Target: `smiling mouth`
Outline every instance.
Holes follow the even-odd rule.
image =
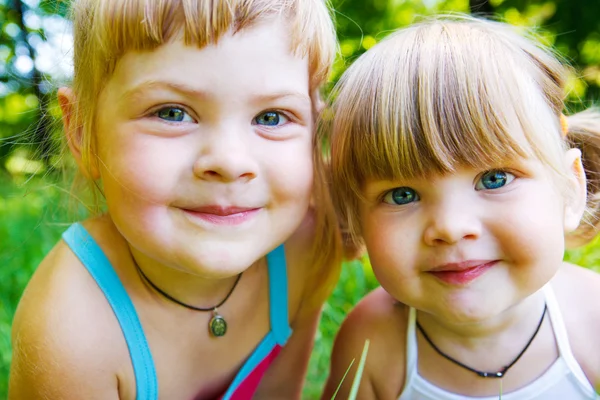
[[[235,226],[243,224],[253,219],[263,209],[261,208],[222,207],[216,206],[208,206],[195,209],[183,209],[184,213],[193,219],[195,219],[215,225]]]
[[[479,264],[472,265],[473,263],[466,263],[471,265],[465,265],[465,263],[446,265],[433,270],[427,271],[427,272],[445,283],[452,285],[465,285],[475,280],[484,274],[498,263],[498,259],[493,261],[483,262]]]

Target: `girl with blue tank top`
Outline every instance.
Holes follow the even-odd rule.
[[[209,2],[198,0],[73,0],[74,74],[72,87],[59,89],[58,99],[63,115],[66,143],[82,174],[103,199],[103,213],[71,226],[39,266],[21,299],[13,325],[13,356],[9,387],[9,399],[119,399],[123,400],[288,399],[299,398],[322,305],[337,277],[341,242],[323,171],[322,151],[314,127],[320,109],[319,88],[326,80],[336,48],[333,25],[324,0],[226,0]]]
[[[570,400],[597,399],[600,386],[600,275],[562,260],[566,244],[583,244],[595,237],[600,219],[600,162],[600,112],[592,110],[566,117],[563,113],[567,70],[549,50],[518,34],[509,25],[465,16],[433,18],[392,34],[359,58],[346,72],[336,87],[332,133],[332,170],[336,197],[355,236],[363,239],[375,274],[381,284],[350,313],[337,336],[325,398],[329,400],[352,359],[359,356],[366,339],[370,345],[358,395],[358,399],[445,400],[474,399],[533,400]],[[344,384],[337,395],[345,399],[351,385]]]

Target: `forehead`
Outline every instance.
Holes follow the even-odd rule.
[[[253,95],[284,92],[309,97],[309,71],[307,59],[292,53],[287,25],[281,19],[261,23],[236,33],[223,36],[217,43],[200,48],[185,45],[182,40],[176,40],[163,45],[152,51],[130,51],[119,60],[107,86],[108,90],[120,92],[122,96],[142,96],[144,90],[154,90],[161,87],[165,83],[172,88],[186,88],[200,95],[211,97],[225,96],[234,99],[246,93]]]

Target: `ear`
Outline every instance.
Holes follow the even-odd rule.
[[[315,112],[315,117],[319,115],[326,107],[326,104],[321,93],[319,89],[316,89],[312,91],[311,97],[313,104],[313,112]]]
[[[83,144],[83,129],[76,116],[76,97],[72,89],[65,87],[61,87],[57,93],[58,100],[62,113],[62,120],[68,146],[80,169],[86,177],[95,180],[99,178],[100,176],[95,160],[89,160],[88,166],[83,160],[83,154],[82,150]]]
[[[575,231],[579,225],[584,213],[587,201],[586,178],[581,159],[581,150],[574,148],[568,150],[565,154],[565,159],[567,170],[569,186],[567,195],[565,196],[564,217],[564,228],[566,233]]]

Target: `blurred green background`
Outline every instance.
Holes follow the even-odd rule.
[[[0,363],[0,399],[7,397],[7,382],[11,357],[10,342],[10,328],[15,309],[26,283],[42,257],[55,243],[74,215],[66,206],[70,199],[68,183],[63,179],[71,165],[59,155],[60,126],[55,96],[56,88],[68,80],[72,72],[71,57],[72,38],[69,23],[65,17],[69,1],[19,0],[0,0]],[[341,54],[336,63],[333,80],[360,54],[371,47],[392,30],[409,24],[421,16],[442,12],[461,12],[494,15],[514,25],[535,27],[544,43],[553,46],[575,67],[568,85],[568,105],[573,111],[592,104],[600,97],[600,0],[337,0],[332,0],[336,15]],[[310,366],[304,398],[317,399],[328,369],[328,360],[333,338],[344,316],[357,301],[377,285],[367,259],[345,264],[340,281],[325,308]],[[590,267],[600,265],[600,244],[593,243],[584,248],[569,252],[566,257],[571,261]]]

